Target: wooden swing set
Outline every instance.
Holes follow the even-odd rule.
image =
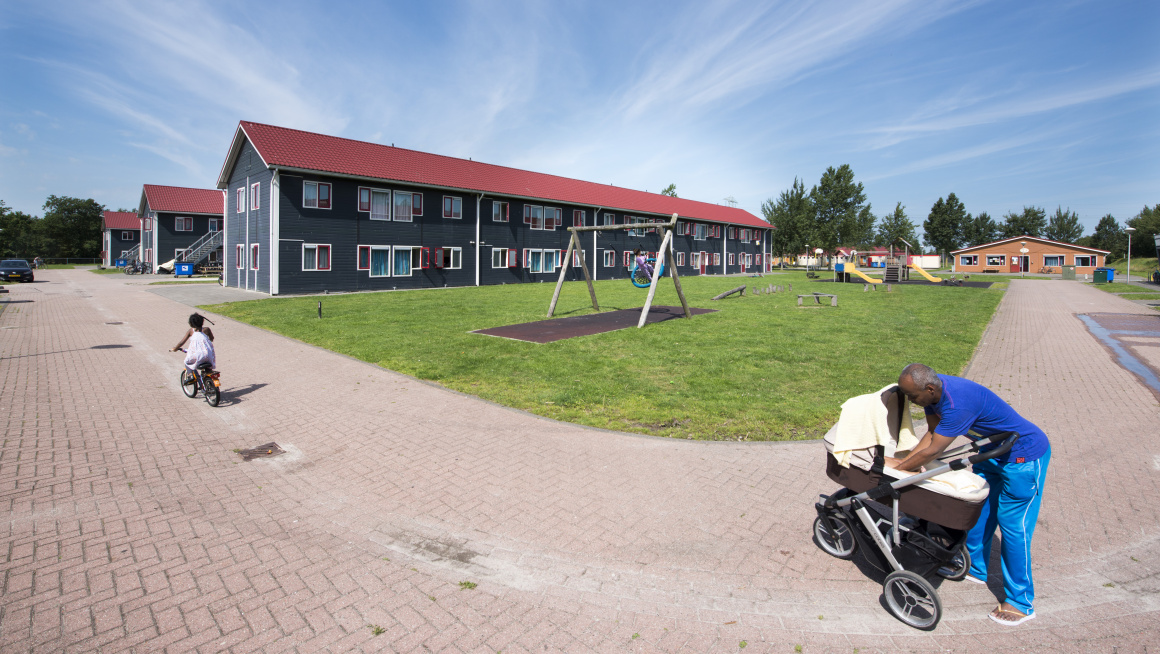
[[[580,245],[578,233],[583,232],[611,231],[631,229],[662,229],[663,235],[661,246],[654,266],[647,297],[637,327],[641,328],[645,325],[655,294],[659,277],[667,261],[675,261],[672,246],[673,235],[678,216],[675,212],[668,223],[636,223],[617,225],[579,226],[569,227],[570,237],[568,249],[561,267],[559,279],[552,297],[547,317],[552,318],[565,279],[567,270],[576,251],[583,251]],[[692,315],[680,283],[676,264],[667,267],[682,305],[685,318],[691,318]],[[579,256],[580,266],[586,282],[594,310],[600,311],[591,277],[584,256]]]

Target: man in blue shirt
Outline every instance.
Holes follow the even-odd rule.
[[[997,525],[1002,535],[1001,561],[1006,599],[989,616],[993,621],[1013,627],[1035,617],[1033,606],[1034,590],[1031,574],[1030,544],[1036,523],[1051,451],[1047,436],[1041,429],[1021,416],[990,390],[970,380],[936,373],[930,367],[920,364],[909,364],[899,377],[899,387],[912,403],[925,409],[929,431],[906,459],[887,461],[891,466],[901,470],[917,470],[936,458],[959,436],[973,437],[969,432],[985,437],[1010,430],[1021,434],[1008,454],[975,465],[972,470],[987,480],[991,490],[977,523],[967,536],[967,548],[971,557],[971,566],[967,579],[985,585],[993,535]]]

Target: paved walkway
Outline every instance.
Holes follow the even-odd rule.
[[[936,632],[917,632],[894,620],[880,604],[881,584],[851,563],[826,556],[809,539],[815,497],[831,490],[818,443],[693,443],[594,431],[509,410],[215,316],[224,392],[220,408],[183,397],[177,385],[180,356],[166,352],[182,334],[189,308],[113,276],[52,269],[35,284],[10,286],[12,303],[0,317],[0,652],[188,651],[613,652],[773,652],[980,651],[1160,651],[1160,407],[1153,396],[1110,358],[1073,313],[1151,311],[1076,282],[1013,282],[968,372],[1049,431],[1056,449],[1035,544],[1038,619],[1012,630],[984,618],[996,602],[994,590],[961,582],[941,585],[945,615]],[[290,454],[246,463],[231,451],[274,440]]]

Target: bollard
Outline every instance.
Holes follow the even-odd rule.
[[[886,291],[888,292],[892,292],[892,285],[890,284],[886,284]]]
[[[802,306],[802,298],[799,296],[797,299],[797,306]]]
[[[865,283],[864,282],[864,286],[863,291],[864,293],[868,291],[869,289],[869,284]]]
[[[318,318],[321,319],[322,315],[322,308],[321,301],[319,301],[318,304]]]
[[[831,306],[835,308],[838,304],[838,299],[836,295],[835,296],[831,298]]]

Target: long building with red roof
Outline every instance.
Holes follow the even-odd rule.
[[[570,235],[566,226],[667,222],[676,213],[679,221],[674,246],[680,275],[733,273],[766,269],[769,223],[741,209],[463,159],[244,121],[236,130],[216,185],[225,193],[225,284],[272,294],[288,294],[555,281]],[[633,249],[654,253],[660,247],[660,230],[623,230],[582,234],[583,257],[597,279],[626,278]],[[569,279],[581,279],[579,270],[568,269]]]

